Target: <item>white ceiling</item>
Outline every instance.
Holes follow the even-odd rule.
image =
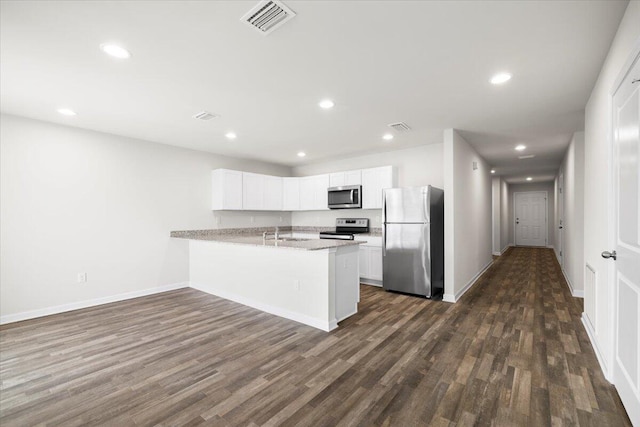
[[[0,106],[3,112],[194,149],[273,162],[292,166],[326,159],[441,142],[443,128],[461,129],[466,139],[501,173],[515,181],[526,175],[552,178],[573,132],[583,128],[583,110],[625,8],[627,1],[339,1],[284,1],[298,16],[266,37],[238,21],[257,1],[99,1],[2,1],[0,28]],[[98,45],[115,41],[130,50],[133,56],[126,61],[105,56]],[[404,120],[413,130],[387,142],[380,138],[389,123]],[[506,69],[514,78],[504,86],[492,86],[488,81],[492,74]],[[516,143],[525,143],[535,160],[517,160]],[[204,109],[221,116],[205,123],[191,117]],[[323,98],[332,98],[337,106],[328,112],[316,105]],[[79,115],[65,118],[55,111],[62,106],[74,109]],[[223,136],[230,129],[239,135],[232,143]],[[304,160],[295,156],[300,149],[309,153]]]

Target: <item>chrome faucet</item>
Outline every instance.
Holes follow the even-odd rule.
[[[277,225],[275,228],[274,236],[276,245],[277,245],[279,238],[279,228]],[[267,240],[267,236],[273,233],[265,231],[264,233],[263,231],[263,245],[265,245]]]

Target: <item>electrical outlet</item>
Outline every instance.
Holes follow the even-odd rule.
[[[279,222],[283,222],[283,218],[281,215],[279,218]]]
[[[216,216],[215,221],[216,224],[219,225],[221,224],[221,218],[220,216]]]
[[[348,264],[346,259],[344,259],[343,262],[343,268],[346,269],[348,268]]]
[[[250,217],[250,222],[253,224],[255,221],[255,217],[253,216]]]
[[[87,282],[87,273],[78,273],[77,276],[77,282],[79,283],[83,283]]]
[[[294,290],[299,291],[300,291],[300,280],[294,279],[293,283],[294,285]]]

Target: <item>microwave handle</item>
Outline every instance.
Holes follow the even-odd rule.
[[[355,190],[353,189],[351,189],[350,194],[350,199],[351,203],[355,203],[354,196]]]

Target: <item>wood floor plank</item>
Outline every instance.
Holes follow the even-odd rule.
[[[217,425],[222,426],[535,426],[556,425],[631,426],[615,390],[604,378],[580,320],[582,300],[571,297],[552,250],[539,248],[513,248],[503,255],[455,305],[387,292],[379,288],[362,286],[358,314],[342,322],[337,330],[327,333],[191,289],[186,289],[0,326],[0,426],[48,425],[161,426]]]

